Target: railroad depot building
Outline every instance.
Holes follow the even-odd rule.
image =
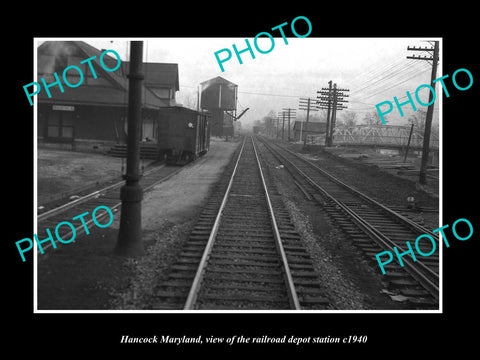
[[[48,85],[55,82],[54,73],[56,72],[61,82],[64,69],[71,65],[79,67],[83,73],[83,83],[77,87],[63,86],[63,93],[57,84],[49,88],[51,97],[43,89],[38,95],[38,122],[37,133],[39,146],[66,147],[106,151],[116,144],[126,144],[128,97],[128,81],[129,61],[123,61],[117,70],[109,72],[103,69],[100,62],[100,56],[104,50],[100,50],[82,41],[46,41],[38,47],[37,73],[39,82],[42,77]],[[141,138],[143,143],[157,143],[157,123],[159,108],[176,106],[175,96],[179,88],[178,65],[169,63],[143,63],[144,80],[142,86],[142,131]],[[112,70],[119,61],[107,52],[103,57],[104,64]],[[66,75],[69,83],[76,84],[80,82],[79,72],[69,71]],[[96,56],[91,62],[97,77],[95,79],[88,63],[81,64],[80,61]]]

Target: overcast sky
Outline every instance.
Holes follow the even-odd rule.
[[[238,113],[247,107],[251,109],[242,118],[243,126],[265,116],[272,110],[276,113],[287,107],[298,109],[299,97],[308,97],[315,98],[322,87],[328,87],[328,81],[332,80],[338,87],[350,89],[348,108],[356,112],[359,123],[366,113],[375,111],[375,104],[387,100],[393,101],[394,96],[405,102],[407,90],[414,94],[415,89],[422,84],[430,84],[431,63],[424,60],[405,59],[407,55],[428,55],[428,53],[407,51],[407,46],[431,46],[426,40],[437,40],[439,39],[395,38],[288,38],[288,46],[281,37],[275,38],[275,45],[271,53],[261,54],[254,48],[253,39],[249,39],[255,54],[254,60],[248,51],[241,54],[243,65],[238,62],[232,48],[234,43],[240,51],[246,47],[245,38],[184,38],[104,39],[90,38],[80,39],[100,49],[112,49],[118,51],[123,61],[129,58],[129,40],[144,40],[144,62],[157,62],[178,63],[180,90],[177,94],[177,102],[195,106],[197,86],[203,81],[220,76],[238,85]],[[226,71],[222,72],[213,53],[226,47],[232,51],[232,58],[223,64]],[[391,124],[406,123],[406,119],[413,113],[409,104],[404,109],[405,117],[401,118],[396,109],[389,117]],[[267,49],[271,46],[269,38],[261,38],[258,44],[261,49]],[[428,90],[424,89],[420,92],[422,101],[428,102]],[[438,119],[439,99],[435,105],[434,120]],[[441,77],[441,60],[436,76]]]

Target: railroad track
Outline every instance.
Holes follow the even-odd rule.
[[[115,214],[119,209],[121,205],[120,194],[120,189],[125,182],[122,180],[86,195],[60,206],[40,214],[37,217],[37,234],[39,241],[49,237],[45,229],[49,228],[54,239],[55,239],[54,231],[57,225],[62,222],[67,221],[71,222],[75,227],[75,234],[77,236],[85,232],[85,227],[89,228],[93,226],[93,221],[91,218],[92,211],[99,206],[106,206]],[[140,181],[140,183],[145,193],[155,185],[167,179],[181,171],[182,167],[168,167],[161,165],[144,172]],[[58,227],[58,235],[63,239],[70,239],[74,234],[69,226]],[[103,209],[96,214],[97,221],[110,215]],[[86,212],[90,215],[85,217],[85,226],[83,224],[80,219],[72,220],[75,217]],[[43,251],[51,247],[51,243],[42,244]],[[44,259],[45,255],[40,258]]]
[[[263,171],[253,138],[245,138],[240,148],[235,155],[235,161],[229,166],[199,218],[187,241],[165,279],[161,279],[154,292],[156,299],[153,309],[215,310],[220,309],[238,310],[325,309],[328,303],[310,258],[291,222],[280,195],[273,188],[268,176]]]
[[[366,195],[349,186],[310,161],[282,146],[267,141],[263,138],[262,142],[293,176],[295,182],[308,199],[318,201],[330,217],[339,226],[380,272],[375,255],[385,250],[392,251],[395,245],[400,254],[407,250],[406,240],[413,244],[418,236],[422,234],[428,234],[434,238],[439,249],[438,237],[425,228]],[[404,267],[400,266],[395,260],[384,267],[386,272],[384,279],[391,288],[405,297],[412,303],[419,307],[438,307],[439,291],[439,258],[437,252],[432,255],[424,258],[416,256],[417,262],[412,261],[410,255],[403,256]],[[423,251],[428,253],[432,245],[428,244]]]

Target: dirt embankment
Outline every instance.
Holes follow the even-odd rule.
[[[152,282],[155,277],[161,275],[181,247],[182,241],[187,237],[213,186],[220,176],[238,144],[237,142],[212,139],[210,152],[195,162],[186,166],[181,172],[144,194],[142,205],[142,217],[143,239],[146,255],[137,259],[126,259],[117,257],[113,253],[118,234],[120,212],[117,213],[111,226],[104,229],[93,228],[89,235],[82,235],[70,244],[61,244],[55,249],[51,249],[44,255],[38,254],[38,309],[75,309],[79,310],[104,309],[141,309],[148,306],[147,298],[152,289]],[[55,162],[58,167],[64,160],[71,169],[75,166],[92,166],[100,174],[108,173],[109,169],[96,168],[95,161],[87,157],[82,165],[80,159],[71,159],[71,164],[66,158]],[[111,165],[114,170],[116,165]]]
[[[53,200],[57,200],[63,196],[67,196],[77,190],[113,179],[121,180],[122,170],[122,159],[99,154],[47,149],[38,149],[37,154],[37,179],[38,205],[40,206]]]

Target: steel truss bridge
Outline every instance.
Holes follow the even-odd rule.
[[[340,145],[373,146],[380,146],[390,148],[405,148],[408,142],[411,126],[379,125],[358,125],[349,127],[335,127],[334,134],[333,145]],[[421,150],[423,146],[423,130],[415,130],[414,127],[410,142],[410,148]],[[439,150],[439,135],[432,132],[430,139],[430,149],[435,150]]]

